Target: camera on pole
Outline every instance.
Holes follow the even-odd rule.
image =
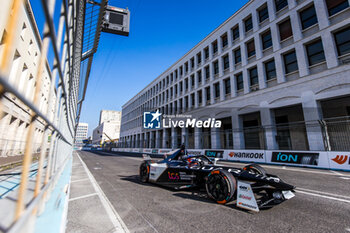
[[[127,36],[129,35],[130,19],[130,11],[127,9],[120,8],[112,6],[106,6],[105,13],[102,23],[102,32],[106,32],[120,35]]]

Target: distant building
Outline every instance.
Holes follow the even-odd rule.
[[[120,134],[121,112],[122,111],[102,110],[100,114],[100,116],[99,125],[93,130],[92,141],[93,144],[102,144],[107,141],[113,141],[115,142],[119,140]]]
[[[20,7],[19,17],[17,23],[19,26],[13,39],[16,43],[8,56],[12,58],[9,73],[6,77],[7,81],[23,96],[29,101],[32,102],[34,98],[34,93],[38,78],[36,75],[39,65],[40,49],[42,43],[31,6],[28,0],[25,0]],[[30,123],[31,117],[31,113],[30,109],[11,93],[7,92],[2,99],[2,109],[4,113],[0,120],[0,156],[7,156],[22,155],[24,152],[26,138]],[[55,104],[56,92],[52,92],[50,98],[49,93],[51,82],[51,71],[47,62],[40,77],[42,81],[40,89],[40,104],[36,107],[51,120],[53,119],[55,108],[54,104],[49,105],[49,98]],[[10,13],[11,5],[14,1],[1,1],[0,16],[0,54],[3,50],[5,45],[5,39],[8,34],[9,28],[6,27],[7,17]],[[35,128],[33,150],[35,152],[39,151],[42,144],[44,129],[43,119],[37,118],[35,122]]]
[[[83,140],[87,139],[88,137],[88,123],[81,123],[79,122],[76,133],[75,140],[75,144],[78,148],[79,147],[83,146]]]

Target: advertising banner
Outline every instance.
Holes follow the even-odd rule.
[[[213,149],[215,150],[205,150],[204,155],[205,155],[211,158],[223,158],[223,156],[224,150],[217,150]]]
[[[171,149],[159,149],[159,154],[163,154],[167,153],[171,151]]]
[[[189,149],[187,150],[189,155],[203,155],[204,154],[204,150],[198,149]]]
[[[225,150],[223,155],[223,159],[227,160],[238,161],[256,162],[260,162],[262,163],[266,162],[266,155],[264,150]]]
[[[139,149],[137,148],[135,148],[131,151],[134,152],[138,153],[139,151]]]
[[[318,167],[325,168],[329,168],[329,166],[327,152],[302,151],[279,151],[275,150],[277,151],[266,151],[266,162],[274,164],[273,163],[285,165],[301,166]]]
[[[327,152],[329,165],[331,169],[337,169],[346,170],[350,171],[350,152]]]
[[[152,153],[152,149],[143,149],[143,152],[146,153]]]
[[[154,154],[158,154],[158,149],[152,149],[151,153]]]

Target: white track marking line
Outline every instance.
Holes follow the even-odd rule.
[[[119,215],[102,190],[84,162],[81,158],[77,152],[76,154],[77,156],[81,162],[91,182],[101,201],[111,221],[112,222],[116,232],[124,232],[128,233],[130,232],[120,216]]]
[[[307,192],[311,192],[330,196],[338,197],[346,199],[350,199],[350,197],[348,196],[347,196],[336,194],[325,192],[314,190],[302,188],[298,188],[297,186],[296,190],[298,191],[298,190]]]
[[[296,192],[308,195],[319,197],[333,200],[342,202],[349,203],[350,205],[350,200],[347,200],[333,197],[322,195],[314,193],[306,192],[298,190],[296,190]]]
[[[84,195],[77,197],[69,199],[69,201],[79,200],[80,199],[87,198],[92,196],[99,195],[96,193],[92,193],[90,194]]]
[[[80,179],[71,181],[71,183],[85,181],[90,179],[88,178],[83,178],[85,179]]]

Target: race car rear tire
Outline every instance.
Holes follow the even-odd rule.
[[[220,169],[216,169],[216,170],[211,171],[208,176],[207,176],[205,185],[208,196],[215,201],[220,204],[224,204],[230,201],[234,195],[234,194],[236,190],[236,180],[234,176],[232,174],[225,170]]]
[[[149,163],[145,162],[143,162],[140,166],[139,171],[139,175],[140,181],[144,183],[148,182],[149,179],[150,167]]]
[[[245,170],[250,171],[256,173],[254,174],[266,175],[266,170],[262,167],[260,165],[256,164],[252,163],[254,164],[250,164],[244,167],[243,170]]]

